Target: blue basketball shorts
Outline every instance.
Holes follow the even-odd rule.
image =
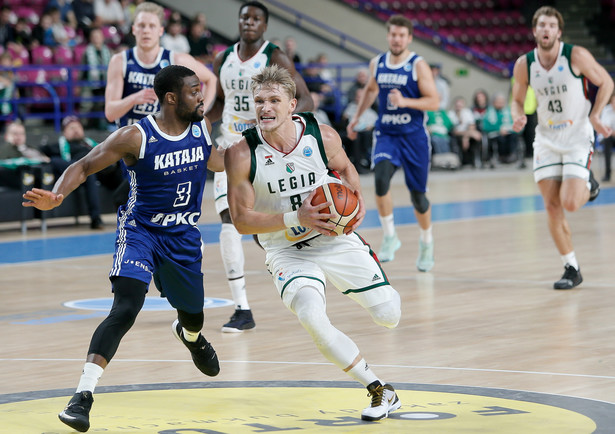
[[[133,278],[149,284],[152,278],[161,295],[167,298],[172,307],[191,313],[197,313],[202,311],[204,304],[204,294],[203,275],[201,271],[201,264],[202,260],[200,231],[195,227],[189,227],[184,231],[172,235],[165,233],[154,232],[140,226],[124,225],[120,222],[117,229],[115,251],[110,277],[119,276]]]
[[[430,168],[431,150],[431,146],[428,134],[423,130],[407,135],[392,135],[376,130],[374,134],[372,157],[372,166],[383,160],[389,160],[394,166],[403,168],[406,184],[409,190],[425,193],[427,190],[427,181]]]

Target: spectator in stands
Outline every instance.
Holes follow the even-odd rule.
[[[39,22],[32,30],[32,40],[31,44],[30,49],[40,46],[46,45],[50,41],[54,44],[52,29],[51,31],[52,21],[51,15],[47,12],[46,12],[41,15]]]
[[[69,37],[65,24],[62,20],[60,10],[56,7],[48,8],[48,13],[51,18],[51,27],[45,32],[44,39],[44,45],[51,47],[54,47],[60,45],[69,46],[72,42]]]
[[[100,26],[114,26],[118,29],[121,29],[125,23],[125,17],[123,8],[118,0],[94,0],[95,23]]]
[[[517,160],[518,143],[518,135],[512,129],[513,122],[510,107],[507,103],[507,98],[503,93],[499,92],[494,95],[492,103],[487,109],[482,124],[483,132],[487,137],[491,159],[497,154],[499,162],[508,164]]]
[[[77,25],[76,18],[72,6],[72,2],[69,0],[49,0],[46,6],[45,10],[48,11],[54,8],[60,11],[61,20],[65,23],[70,24],[72,27]]]
[[[483,118],[486,112],[489,105],[489,99],[488,94],[485,90],[481,89],[477,89],[474,93],[472,100],[472,112],[474,116],[478,130],[482,132],[482,124]]]
[[[160,38],[160,45],[168,50],[170,50],[179,53],[190,53],[190,44],[187,38],[183,33],[183,26],[181,21],[170,21],[167,26],[165,34]]]
[[[330,120],[326,112],[320,108],[320,106],[323,96],[318,93],[314,92],[310,92],[314,107],[312,111],[316,119],[320,124],[324,124],[330,126],[331,126]]]
[[[346,98],[348,103],[354,102],[355,100],[357,90],[365,87],[369,80],[369,68],[359,68],[354,80],[347,90],[346,94]],[[371,108],[377,112],[377,99]]]
[[[313,62],[317,64],[316,68],[318,71],[318,75],[325,81],[329,83],[333,82],[334,75],[332,71],[327,68],[328,63],[328,56],[324,53],[319,53]]]
[[[291,36],[287,36],[284,41],[284,49],[289,58],[296,64],[301,62],[301,58],[297,52],[297,43],[295,38]]]
[[[343,129],[341,135],[346,152],[349,158],[354,165],[358,173],[362,174],[369,172],[371,164],[371,158],[373,131],[375,124],[378,119],[378,113],[369,106],[360,116],[354,130],[358,134],[354,140],[350,139],[345,132],[347,124],[352,120],[357,110],[365,89],[364,87],[356,90],[355,95],[355,99],[346,106],[343,112],[342,117]]]
[[[7,115],[13,111],[12,104],[7,101],[13,98],[16,94],[15,77],[12,69],[7,69],[13,67],[13,60],[9,52],[5,52],[0,55],[0,68],[8,68],[0,71],[0,114]]]
[[[434,79],[436,86],[437,91],[440,98],[440,104],[439,106],[440,110],[447,110],[449,106],[450,100],[450,86],[448,80],[441,75],[441,64],[437,63],[430,64],[430,66]]]
[[[96,21],[96,17],[94,5],[94,0],[72,0],[72,6],[75,16],[77,23],[77,27],[82,31],[86,38],[89,36],[89,31]]]
[[[59,178],[69,165],[85,156],[91,149],[97,145],[97,142],[85,136],[85,132],[79,118],[75,116],[67,116],[62,121],[62,134],[59,138],[57,143],[45,145],[42,149],[45,154],[50,158],[53,171],[56,178]],[[103,224],[100,212],[100,201],[96,174],[88,177],[84,183],[88,208],[91,220],[91,229],[99,229],[103,228]]]
[[[12,40],[7,43],[7,47],[9,47],[13,44],[15,44],[26,49],[30,49],[32,44],[32,32],[28,23],[27,19],[23,17],[19,17],[15,25],[13,33]]]
[[[103,32],[100,28],[95,27],[91,29],[89,37],[89,43],[84,52],[83,59],[80,59],[81,63],[88,66],[88,69],[84,71],[84,80],[89,81],[93,85],[82,87],[82,97],[104,97],[106,84],[106,71],[112,54],[110,49],[105,43]],[[97,102],[83,102],[80,109],[84,112],[99,111],[104,112],[104,100]],[[100,118],[91,118],[89,126],[102,129],[106,129],[108,125],[104,117]]]
[[[603,147],[605,166],[605,172],[602,181],[607,182],[611,181],[611,161],[613,145],[615,142],[615,92],[611,97],[610,102],[604,109],[601,116],[602,123],[612,130],[611,135],[607,137],[599,136]]]
[[[308,63],[305,67],[301,73],[305,81],[310,92],[322,94],[330,93],[331,89],[330,84],[320,76],[320,68],[316,64],[316,60],[315,59],[307,61]]]
[[[52,185],[54,178],[49,165],[50,159],[38,150],[32,147],[27,146],[26,130],[23,124],[18,120],[7,125],[4,137],[4,142],[0,147],[0,186],[16,189],[24,190],[32,186],[47,188]]]
[[[7,5],[0,6],[0,45],[5,46],[9,41],[13,40],[14,27],[11,21],[11,16],[12,12],[11,8]]]
[[[190,48],[189,54],[201,62],[207,64],[211,63],[212,59],[212,54],[211,39],[207,36],[206,30],[203,26],[202,22],[195,19],[191,22],[189,32],[187,36]]]
[[[432,148],[434,154],[451,153],[451,142],[452,140],[451,133],[454,127],[453,123],[445,110],[440,109],[436,111],[427,111],[428,120],[426,125],[430,135]]]
[[[462,97],[456,97],[453,102],[453,109],[448,111],[448,115],[454,125],[452,133],[455,145],[455,150],[459,155],[462,164],[470,164],[476,167],[481,166],[482,133],[477,129],[475,120],[471,110],[466,105],[466,100]]]

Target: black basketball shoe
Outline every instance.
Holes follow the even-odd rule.
[[[572,265],[566,264],[564,273],[561,279],[554,283],[554,289],[571,289],[580,284],[583,280],[580,270],[575,269]]]
[[[221,330],[222,332],[231,333],[241,333],[246,330],[253,329],[255,326],[255,322],[251,310],[244,310],[236,309],[234,313],[226,324],[224,324]]]
[[[219,363],[216,352],[210,343],[200,333],[196,342],[190,342],[185,340],[183,336],[183,330],[178,320],[175,320],[172,325],[172,330],[175,336],[190,350],[193,361],[196,367],[204,374],[210,376],[217,376],[220,370]]]
[[[590,192],[589,201],[594,201],[598,196],[600,192],[600,186],[598,182],[594,177],[593,173],[590,169],[590,175],[589,179],[590,185]]]
[[[88,391],[81,391],[83,392],[75,393],[65,408],[58,416],[61,421],[75,430],[81,432],[87,432],[90,426],[89,414],[93,401],[92,392]]]

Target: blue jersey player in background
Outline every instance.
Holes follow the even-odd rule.
[[[219,371],[219,363],[214,349],[200,332],[203,326],[204,289],[202,271],[201,234],[196,225],[201,212],[202,195],[206,178],[206,170],[223,171],[223,157],[213,148],[210,137],[211,125],[204,115],[204,100],[199,79],[191,69],[173,64],[163,69],[156,75],[153,86],[161,105],[160,114],[142,119],[136,124],[119,129],[84,157],[71,165],[56,182],[52,191],[33,189],[24,194],[24,205],[44,210],[55,208],[89,176],[122,159],[127,166],[131,187],[128,201],[118,212],[116,247],[110,277],[114,299],[111,311],[92,336],[85,365],[76,392],[59,416],[64,423],[81,432],[89,430],[89,413],[93,400],[92,394],[105,368],[114,355],[124,334],[130,329],[143,305],[151,277],[161,293],[177,311],[178,319],[172,325],[172,332],[190,351],[196,367],[206,375],[215,376]]]
[[[159,109],[158,99],[153,89],[153,82],[155,74],[161,69],[171,64],[182,65],[194,70],[200,81],[204,83],[204,93],[205,109],[207,110],[215,98],[217,78],[207,67],[188,54],[169,51],[160,46],[160,38],[164,31],[163,23],[164,17],[164,9],[155,3],[143,2],[135,10],[135,15],[132,30],[136,43],[134,47],[116,54],[111,58],[107,73],[107,87],[105,93],[105,115],[110,122],[116,122],[120,127],[132,124],[149,115],[157,113]]]
[[[390,181],[398,167],[403,167],[406,184],[410,192],[415,214],[420,227],[419,254],[416,264],[419,271],[428,272],[434,265],[431,207],[426,195],[428,173],[430,168],[431,146],[428,133],[425,128],[426,116],[425,111],[438,110],[439,99],[433,76],[428,64],[424,59],[408,49],[412,39],[413,26],[410,20],[400,15],[394,15],[386,23],[389,51],[375,57],[370,63],[371,76],[353,119],[348,123],[347,132],[350,139],[356,137],[355,127],[364,111],[373,104],[375,98],[379,97],[379,118],[375,126],[372,163],[375,173],[376,201],[384,236],[378,257],[382,263],[393,260],[395,251],[402,246],[394,227],[392,196],[390,192]]]
[[[217,78],[208,68],[188,54],[169,51],[160,46],[160,38],[163,33],[164,10],[160,5],[149,2],[143,2],[136,7],[132,30],[135,40],[135,46],[112,56],[107,71],[107,86],[105,92],[105,115],[109,122],[116,122],[118,127],[130,125],[151,114],[156,114],[159,110],[159,101],[153,89],[153,83],[156,73],[166,66],[173,64],[183,65],[193,70],[204,85],[204,103],[206,111],[215,99]],[[126,179],[114,190],[114,200],[119,203],[123,203],[127,200],[129,185]],[[125,168],[122,164],[125,176]]]

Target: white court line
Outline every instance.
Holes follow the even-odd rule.
[[[398,365],[369,364],[371,366],[385,368],[414,369],[446,370],[455,371],[487,372],[500,373],[513,373],[518,374],[541,375],[571,377],[591,378],[600,379],[615,380],[615,376],[610,376],[583,374],[577,374],[550,372],[532,371],[510,370],[487,369],[477,368],[445,367],[427,366]],[[321,366],[325,365],[334,366],[332,363],[320,362],[303,362],[281,361],[252,361],[230,360],[220,360],[220,363],[253,364],[284,365],[300,365]],[[114,357],[113,362],[136,363],[193,363],[192,360],[162,359],[115,359]],[[20,361],[41,362],[76,362],[83,361],[83,359],[39,358],[0,358],[0,362]]]

